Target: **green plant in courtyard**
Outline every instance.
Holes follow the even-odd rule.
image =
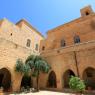
[[[29,75],[29,74],[31,70],[30,66],[28,64],[24,64],[23,67],[23,72],[25,76]]]
[[[23,75],[28,75],[31,70],[29,65],[28,64],[24,64],[22,60],[20,59],[19,58],[16,62],[15,69],[16,72],[19,72],[25,74]]]
[[[85,85],[85,84],[79,77],[71,76],[69,83],[70,88],[76,91],[80,92],[84,91],[86,86]]]
[[[48,71],[49,71],[51,67],[50,66],[41,56],[35,55],[30,55],[27,59],[25,63],[29,65],[32,71],[32,74],[35,78],[36,76],[37,86],[37,92],[39,89],[39,84],[38,86],[39,82],[39,78],[40,72],[44,73],[48,73]]]
[[[15,71],[18,72],[24,73],[23,72],[23,61],[21,59],[17,59],[15,67]]]

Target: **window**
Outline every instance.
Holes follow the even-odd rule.
[[[80,43],[80,37],[76,35],[74,38],[74,43]]]
[[[45,47],[43,45],[42,50],[45,50]]]
[[[64,39],[62,39],[61,42],[61,47],[64,47],[66,44]]]
[[[86,12],[86,15],[89,15],[89,12]]]
[[[31,41],[30,39],[27,39],[27,43],[26,46],[29,47],[30,47]]]
[[[38,51],[38,44],[35,45],[35,50]]]

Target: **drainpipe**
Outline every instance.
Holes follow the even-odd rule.
[[[76,52],[74,51],[75,62],[77,71],[78,77],[80,77],[79,72],[78,64]]]

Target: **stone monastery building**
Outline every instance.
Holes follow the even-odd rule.
[[[0,86],[6,87],[6,85],[9,86],[5,89],[11,88],[9,87],[10,85],[13,91],[17,91],[19,90],[21,85],[22,75],[18,73],[16,73],[14,69],[16,62],[16,60],[20,58],[24,61],[25,61],[28,56],[32,54],[39,54],[39,50],[40,40],[42,40],[44,37],[34,28],[26,21],[24,20],[19,21],[16,25],[12,23],[6,19],[2,19],[0,22]]]
[[[64,88],[68,88],[69,86],[68,82],[71,75],[78,76],[82,79],[88,83],[86,84],[92,87],[92,89],[95,89],[95,14],[90,5],[80,10],[81,16],[81,17],[68,23],[62,25],[48,31],[47,33],[47,37],[45,38],[25,20],[22,20],[15,24],[12,23],[6,19],[1,20],[0,23],[0,85],[5,84],[5,85],[10,83],[13,91],[19,91],[23,80],[23,75],[19,74],[14,71],[14,67],[18,58],[25,60],[28,55],[33,54],[39,54],[47,60],[48,64],[50,64],[52,68],[50,72],[47,74],[41,74],[39,81],[39,84],[40,88],[58,90],[63,90]],[[35,80],[31,76],[31,80],[30,84],[34,87],[36,87],[36,83]]]

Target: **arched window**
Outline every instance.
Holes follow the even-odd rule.
[[[30,47],[31,41],[30,39],[27,39],[27,43],[26,46],[29,47]]]
[[[80,38],[77,34],[75,37],[74,35],[74,43],[80,43]]]
[[[66,44],[64,39],[62,39],[61,42],[61,47],[64,47]]]

